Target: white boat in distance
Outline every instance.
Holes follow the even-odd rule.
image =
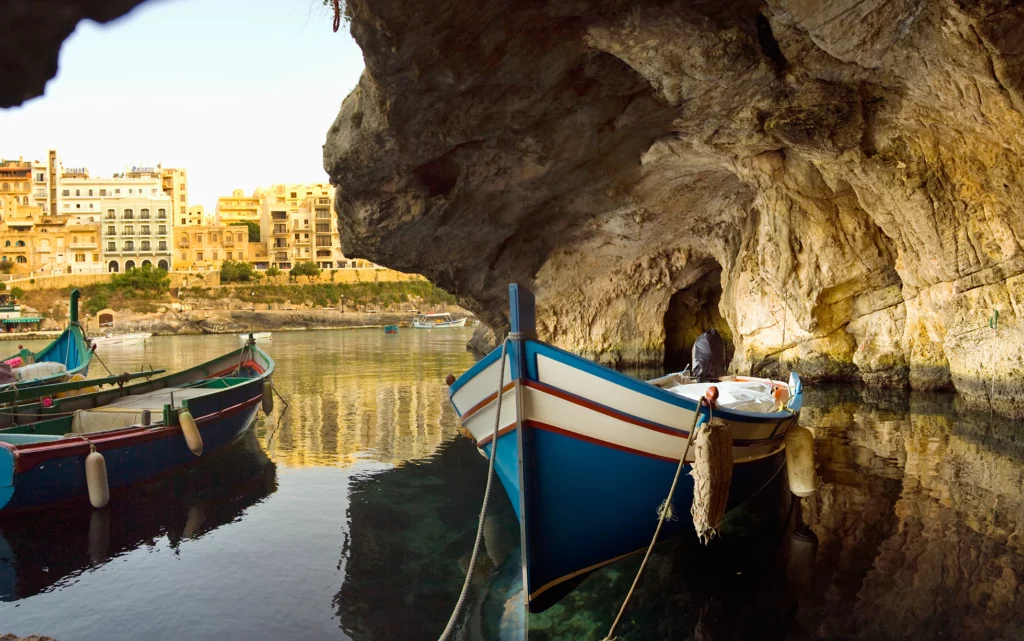
[[[109,334],[103,336],[90,338],[88,342],[96,347],[141,345],[154,335],[151,333],[143,332],[141,333]]]
[[[448,313],[439,313],[437,314],[424,314],[416,316],[412,322],[412,328],[424,328],[428,329],[435,328],[442,328],[465,327],[468,318],[463,318],[456,320]]]
[[[251,335],[256,343],[263,343],[272,342],[272,332],[250,332],[248,333],[243,333],[238,335],[239,338],[243,340],[248,340]]]

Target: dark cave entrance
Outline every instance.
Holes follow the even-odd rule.
[[[698,336],[708,329],[715,328],[725,341],[727,361],[731,361],[735,351],[732,334],[728,324],[719,309],[722,292],[721,279],[722,267],[716,266],[693,283],[672,295],[664,318],[665,336],[665,348],[664,365],[667,371],[680,371],[690,365],[692,345]]]

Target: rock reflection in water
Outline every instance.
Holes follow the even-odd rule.
[[[72,504],[29,513],[0,522],[0,601],[16,601],[49,590],[56,585],[65,584],[79,574],[90,571],[131,550],[156,543],[157,539],[166,537],[174,550],[182,539],[197,539],[222,526],[241,518],[245,511],[271,495],[277,488],[276,468],[263,451],[251,429],[237,443],[197,465],[179,471],[150,483],[115,492],[107,509],[94,510],[87,504]]]

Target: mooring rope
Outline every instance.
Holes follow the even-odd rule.
[[[691,430],[683,453],[679,461],[667,498],[661,505],[658,512],[658,522],[654,534],[628,593],[606,636],[602,641],[614,641],[614,633],[635,591],[659,536],[661,527],[665,521],[670,519],[672,500],[691,445],[697,435],[697,431],[707,423],[701,423],[702,415],[700,411],[707,399],[701,398],[696,409],[694,424]],[[708,423],[711,420],[711,408],[709,404],[709,412]]]
[[[447,624],[438,641],[446,641],[451,638],[457,627],[458,621],[464,609],[483,536],[485,522],[494,473],[503,394],[505,366],[507,355],[507,347],[510,341],[523,339],[523,334],[516,332],[510,332],[502,343],[497,394],[497,401],[494,426],[490,443],[491,447],[488,466],[488,472],[483,500],[478,523],[478,528],[464,584],[459,598]]]

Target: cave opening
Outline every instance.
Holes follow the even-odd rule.
[[[726,344],[726,359],[731,362],[735,349],[731,329],[719,309],[722,293],[721,277],[723,272],[719,265],[707,272],[690,285],[679,290],[672,295],[664,318],[665,340],[664,366],[667,371],[681,371],[691,364],[691,352],[693,344],[697,337],[706,330],[713,328],[719,332]]]

